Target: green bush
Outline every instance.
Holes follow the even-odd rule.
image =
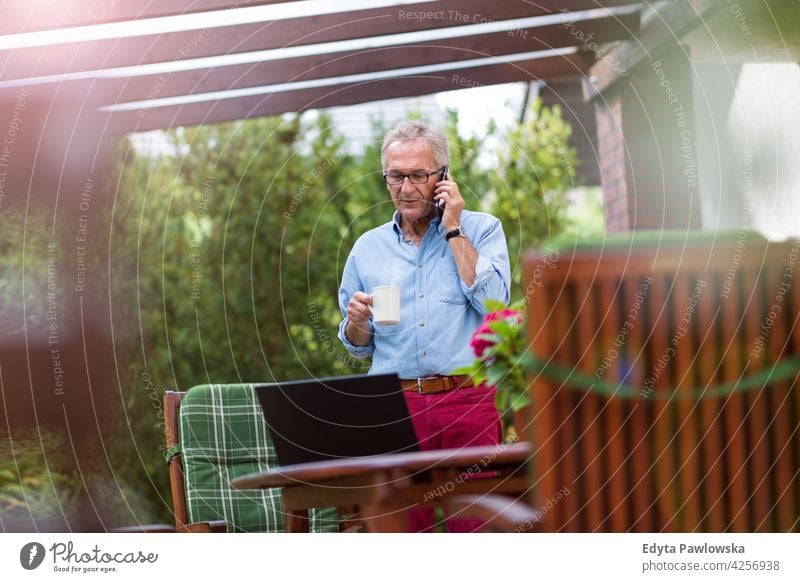
[[[31,529],[31,519],[35,518],[38,526],[47,529],[57,529],[59,525],[64,523],[64,516],[75,512],[79,497],[82,493],[82,482],[69,453],[70,447],[65,436],[43,430],[16,431],[13,437],[7,433],[0,435],[0,514],[5,528],[11,531],[18,529]]]

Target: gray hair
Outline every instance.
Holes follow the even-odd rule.
[[[449,165],[449,149],[447,139],[444,133],[437,127],[423,121],[405,120],[400,122],[385,135],[381,150],[381,159],[382,167],[385,168],[385,154],[388,147],[393,143],[399,141],[410,141],[418,139],[423,139],[428,141],[432,147],[435,163],[439,166]]]

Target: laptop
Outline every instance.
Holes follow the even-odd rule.
[[[321,378],[257,385],[255,389],[281,466],[344,458],[417,451],[419,447],[397,374],[376,374]]]

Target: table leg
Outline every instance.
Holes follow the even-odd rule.
[[[384,504],[376,503],[374,504],[362,504],[360,507],[362,520],[366,527],[368,533],[408,533],[408,524],[406,512],[402,509],[395,506]]]

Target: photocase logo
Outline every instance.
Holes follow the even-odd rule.
[[[23,568],[27,570],[33,570],[40,566],[45,557],[45,549],[42,544],[35,542],[30,542],[23,546],[20,552],[20,562]]]

